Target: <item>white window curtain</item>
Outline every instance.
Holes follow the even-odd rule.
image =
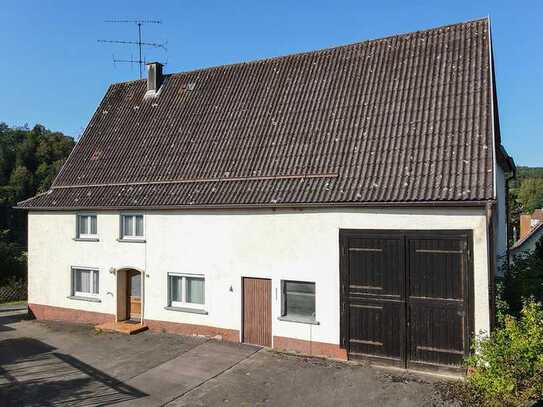
[[[186,301],[189,303],[200,304],[204,304],[204,278],[186,277]]]
[[[143,215],[122,215],[121,219],[122,231],[122,238],[143,238],[144,234],[144,222]]]
[[[78,237],[83,238],[88,237],[92,237],[97,235],[97,215],[82,214],[77,216],[77,227]]]
[[[73,268],[72,271],[72,295],[79,296],[93,296],[99,294],[99,274],[98,270],[91,269]]]

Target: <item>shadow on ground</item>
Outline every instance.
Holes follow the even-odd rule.
[[[12,331],[15,329],[6,325],[11,324],[13,324],[18,322],[29,318],[27,313],[21,312],[23,313],[18,313],[14,314],[12,313],[8,315],[2,315],[1,312],[9,312],[4,309],[0,311],[0,332],[8,331]],[[19,311],[18,309],[14,311]]]
[[[4,340],[0,341],[0,406],[42,406],[59,405],[68,406],[72,405],[89,406],[108,405],[124,401],[128,401],[147,396],[147,394],[140,391],[69,355],[58,352],[52,347],[36,339],[23,337]]]

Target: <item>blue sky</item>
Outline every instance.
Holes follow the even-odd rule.
[[[137,57],[136,48],[97,43],[97,39],[135,39],[136,26],[104,23],[104,19],[135,18],[162,19],[163,25],[144,27],[144,39],[157,42],[168,41],[168,53],[151,49],[145,52],[146,59],[167,60],[166,72],[177,72],[196,68],[256,59],[327,47],[469,20],[490,15],[492,24],[502,137],[505,146],[519,165],[543,166],[543,51],[541,41],[543,37],[543,0],[525,0],[516,2],[509,0],[403,1],[311,1],[299,0],[241,1],[135,1],[19,1],[3,0],[0,10],[0,49],[3,55],[0,71],[3,82],[3,96],[0,100],[0,120],[12,125],[40,124],[78,138],[110,83],[138,78],[137,67],[112,64],[112,55],[121,58]]]

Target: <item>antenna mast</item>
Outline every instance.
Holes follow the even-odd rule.
[[[132,20],[105,20],[106,23],[125,23],[136,24],[138,27],[138,41],[107,40],[99,39],[98,42],[103,43],[111,43],[127,45],[137,45],[139,53],[139,59],[135,60],[133,58],[127,59],[117,59],[113,56],[113,63],[130,63],[132,64],[137,63],[139,66],[139,76],[141,80],[143,77],[143,68],[145,64],[145,60],[143,54],[143,47],[160,48],[167,52],[166,43],[144,42],[142,38],[142,26],[145,24],[162,24],[161,20],[151,20],[136,19]]]

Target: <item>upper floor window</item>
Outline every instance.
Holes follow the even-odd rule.
[[[77,214],[77,238],[84,239],[97,239],[97,218],[96,214]]]
[[[121,239],[143,239],[144,235],[144,228],[143,215],[139,214],[122,214],[121,217]]]

